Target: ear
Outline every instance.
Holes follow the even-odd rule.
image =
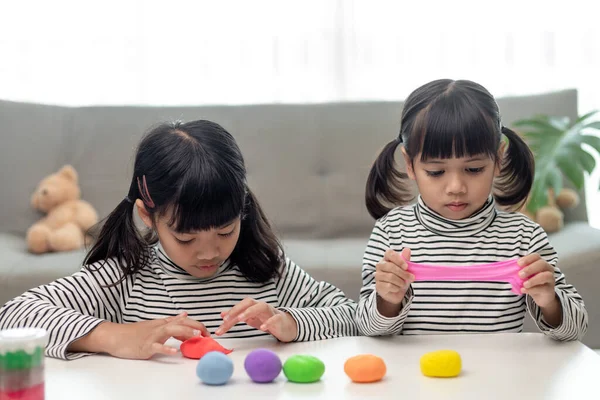
[[[401,147],[401,152],[403,156],[406,168],[407,173],[409,177],[412,180],[416,180],[413,165],[404,147]]]
[[[500,144],[498,151],[497,158],[496,157],[497,162],[495,164],[494,173],[494,177],[498,177],[500,175],[502,163],[503,163],[507,143],[503,140]]]
[[[58,174],[70,180],[75,183],[77,183],[78,179],[78,175],[75,169],[70,165],[65,165],[59,170]]]
[[[153,222],[149,212],[147,210],[142,200],[138,198],[135,202],[136,209],[137,207],[138,214],[141,219],[146,226],[151,229],[153,228]]]

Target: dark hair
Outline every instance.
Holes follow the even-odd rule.
[[[246,171],[242,154],[232,135],[216,123],[204,120],[185,123],[164,123],[151,130],[141,141],[135,159],[134,170],[127,197],[114,209],[104,222],[97,240],[86,256],[84,266],[114,257],[123,271],[123,278],[140,270],[149,264],[150,254],[149,246],[159,240],[152,232],[142,235],[135,226],[133,215],[133,202],[138,198],[142,199],[152,219],[171,213],[169,224],[177,233],[207,230],[225,225],[238,217],[242,218],[239,238],[230,259],[241,271],[248,280],[255,282],[264,282],[279,274],[283,259],[283,250],[267,219],[246,182]]]
[[[406,100],[402,112],[400,133],[397,138],[386,145],[374,163],[367,179],[365,199],[368,212],[376,219],[386,215],[394,206],[408,204],[414,199],[405,182],[407,175],[395,168],[395,151],[399,144],[403,144],[410,163],[420,154],[420,159],[463,157],[486,154],[499,163],[501,169],[500,176],[496,179],[494,196],[498,204],[512,208],[518,208],[524,203],[532,186],[534,174],[534,161],[532,153],[524,141],[516,133],[502,125],[498,106],[493,96],[482,86],[471,81],[442,79],[430,82],[413,91]],[[508,147],[502,160],[496,159],[503,134],[508,140]]]

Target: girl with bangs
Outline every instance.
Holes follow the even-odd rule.
[[[526,144],[515,132],[503,126],[496,100],[483,86],[470,81],[437,80],[419,87],[407,98],[402,113],[399,136],[386,145],[372,167],[366,186],[366,205],[371,215],[377,220],[364,254],[362,274],[363,284],[356,316],[360,332],[365,335],[522,332],[526,309],[543,333],[556,340],[581,340],[587,328],[588,319],[583,300],[574,287],[567,282],[558,265],[558,257],[542,228],[522,214],[510,211],[520,208],[528,196],[534,177],[533,155]],[[511,283],[490,278],[502,270],[510,270],[523,286],[516,293]],[[395,153],[398,146],[406,167],[406,173],[395,169]],[[414,202],[407,179],[415,182],[419,195]]]
[[[137,151],[132,178],[127,195],[107,218],[94,245],[86,256],[83,269],[73,275],[31,290],[9,302],[0,311],[0,328],[35,327],[49,331],[49,343],[45,352],[53,358],[74,359],[90,353],[106,353],[119,358],[146,359],[157,353],[174,354],[177,350],[164,344],[171,336],[182,341],[200,334],[237,338],[271,335],[283,342],[315,340],[358,334],[355,319],[356,304],[335,287],[325,282],[317,282],[285,256],[282,247],[247,183],[243,157],[232,135],[216,123],[200,120],[187,123],[162,124],[149,132],[142,140]],[[144,235],[138,230],[134,222],[134,208],[148,230]]]

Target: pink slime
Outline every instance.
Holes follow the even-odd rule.
[[[415,263],[408,260],[408,271],[415,276],[415,281],[476,281],[499,282],[506,282],[511,284],[513,293],[520,295],[525,279],[519,278],[518,273],[521,269],[516,260],[511,260],[486,264],[479,264],[468,266],[445,266]]]

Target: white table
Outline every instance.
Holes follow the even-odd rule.
[[[220,344],[235,350],[231,355],[235,368],[233,377],[226,386],[208,386],[201,383],[195,375],[196,361],[183,358],[180,354],[171,357],[160,356],[148,361],[125,360],[98,355],[68,362],[47,358],[46,371],[46,400],[96,399],[159,400],[213,399],[220,400],[256,398],[291,399],[363,399],[367,398],[412,399],[580,399],[600,399],[600,356],[579,342],[559,343],[538,334],[515,334],[392,337],[382,338],[354,337],[307,343],[280,344],[271,339],[219,340]],[[283,373],[272,384],[254,384],[247,376],[243,367],[245,356],[251,351],[260,347],[270,348],[277,352],[283,361],[293,354],[313,354],[324,361],[326,370],[321,382],[310,384],[296,384],[287,381]],[[460,352],[463,362],[463,372],[459,377],[450,379],[427,378],[420,373],[419,362],[421,354],[438,349],[452,349]],[[347,357],[364,353],[379,355],[386,361],[388,372],[383,381],[371,384],[353,384],[342,370]]]

